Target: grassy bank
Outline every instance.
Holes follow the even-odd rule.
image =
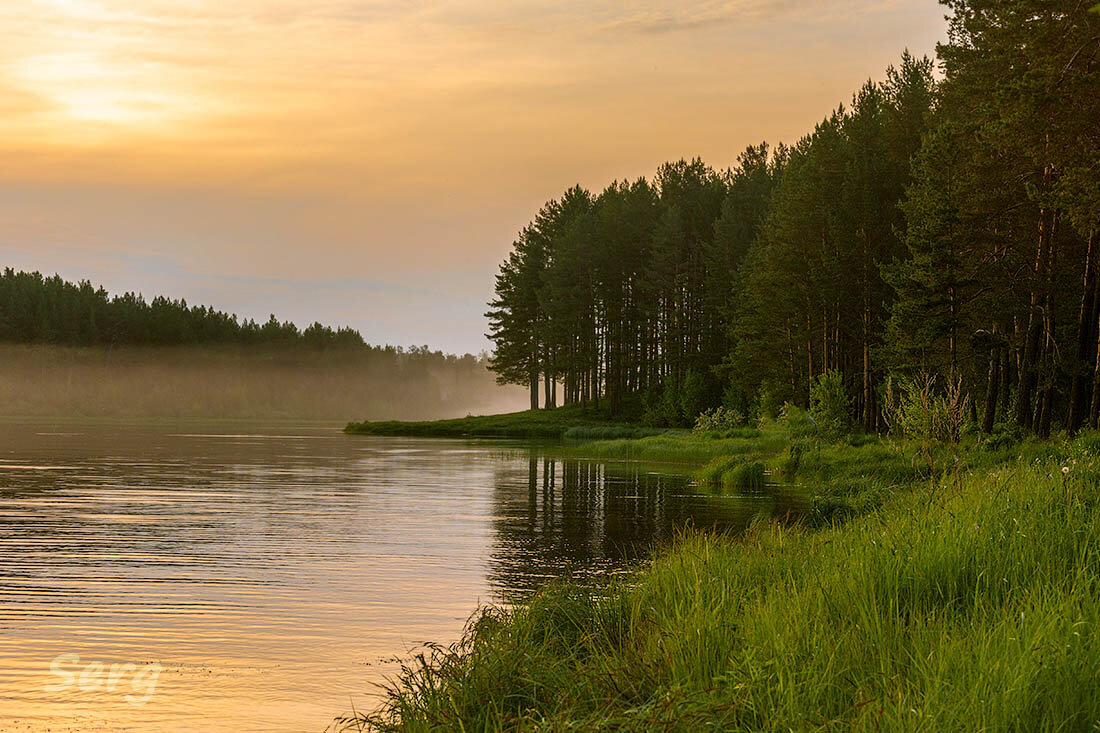
[[[355,724],[386,730],[466,729],[615,730],[792,730],[858,727],[893,730],[1084,730],[1100,719],[1100,698],[1092,692],[1100,682],[1100,502],[1100,440],[1093,434],[1075,440],[922,453],[876,442],[854,445],[785,443],[765,431],[759,438],[728,438],[743,453],[720,455],[700,470],[700,479],[719,484],[734,467],[758,462],[771,478],[784,473],[847,498],[874,495],[854,517],[819,528],[762,524],[740,539],[691,535],[656,558],[650,566],[599,591],[558,584],[516,609],[486,609],[478,615],[461,644],[436,650],[409,667],[379,714]],[[672,441],[703,443],[705,439],[663,436],[634,444],[594,444],[592,453],[670,454]],[[709,449],[694,447],[697,462]]]
[[[496,415],[468,416],[464,418],[430,421],[386,421],[350,423],[345,430],[348,434],[418,437],[473,437],[602,440],[618,438],[636,438],[663,432],[616,421],[604,410],[570,406],[547,410],[531,410]]]

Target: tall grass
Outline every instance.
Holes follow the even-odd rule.
[[[742,489],[759,490],[764,488],[766,480],[766,470],[764,464],[758,461],[752,461],[740,456],[729,456],[713,460],[701,469],[697,470],[694,475],[695,480],[701,484],[720,487],[728,489]]]
[[[916,483],[864,515],[820,530],[761,523],[739,540],[693,534],[658,556],[649,567],[600,591],[558,584],[513,610],[488,609],[480,613],[459,645],[434,651],[408,665],[381,711],[353,723],[379,730],[789,730],[858,728],[872,730],[1088,730],[1100,715],[1100,487],[1099,439],[1090,435],[1076,441],[1022,446],[1023,458],[1006,462],[974,449],[949,477],[925,477],[877,448],[825,447],[803,454],[798,470],[853,480],[866,473],[885,472],[887,482],[915,473]]]
[[[697,436],[685,431],[667,431],[659,435],[634,440],[626,439],[595,442],[563,451],[570,455],[605,460],[624,460],[660,462],[701,465],[713,459],[733,455],[763,455],[775,452],[785,443],[785,437],[779,433],[762,434],[754,430],[749,437],[720,438]]]

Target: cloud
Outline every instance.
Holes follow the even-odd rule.
[[[651,34],[656,35],[689,31],[730,23],[739,18],[743,19],[756,13],[760,4],[751,0],[742,0],[733,2],[709,2],[690,4],[685,6],[641,11],[629,16],[612,20],[605,26],[605,30],[632,33]]]
[[[840,16],[883,12],[903,8],[906,0],[759,0],[708,0],[701,2],[685,2],[646,9],[622,8],[620,13],[603,23],[602,30],[630,34],[659,35],[689,32],[717,28],[731,24],[755,24],[785,18],[825,21]]]

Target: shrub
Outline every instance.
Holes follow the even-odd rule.
[[[791,403],[785,403],[779,412],[778,420],[787,431],[790,437],[794,439],[815,435],[819,430],[807,411]]]
[[[692,432],[701,433],[731,430],[745,425],[745,415],[739,411],[722,407],[718,407],[712,410],[701,412],[696,419]]]
[[[849,400],[843,382],[842,374],[837,370],[826,372],[815,379],[810,394],[811,413],[822,435],[827,438],[835,440],[847,434],[851,428],[849,409]]]
[[[922,372],[914,378],[900,378],[895,381],[893,377],[887,379],[884,416],[891,433],[896,437],[914,439],[927,446],[935,442],[946,442],[957,444],[962,436],[968,419],[969,397],[963,392],[961,376],[949,378],[942,392],[937,389],[937,377]]]

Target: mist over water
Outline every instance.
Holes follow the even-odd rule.
[[[421,420],[525,410],[528,396],[522,388],[498,386],[483,360],[418,351],[400,353],[374,349],[324,350],[221,347],[103,348],[0,345],[0,416],[45,417],[192,418],[249,418],[331,420],[341,424],[351,421],[394,419]]]

